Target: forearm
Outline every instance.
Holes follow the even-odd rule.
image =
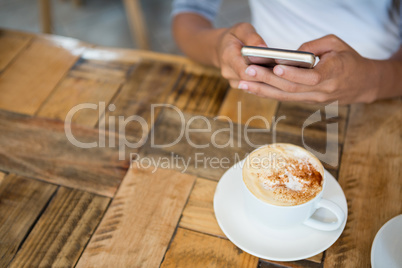
[[[191,13],[182,13],[174,17],[172,24],[172,31],[177,44],[186,55],[192,59],[203,64],[210,65],[219,66],[218,52],[217,51],[218,43],[222,37],[223,33],[228,29],[223,28],[219,29],[214,29],[210,21],[199,15]]]
[[[377,99],[382,99],[402,96],[402,46],[389,60],[377,61],[374,62],[375,64],[378,76],[378,82]]]

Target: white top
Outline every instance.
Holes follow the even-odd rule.
[[[252,22],[258,32],[270,47],[288,49],[297,49],[302,43],[322,37],[328,34],[335,34],[365,57],[376,59],[386,59],[399,49],[401,42],[401,27],[398,23],[402,22],[397,5],[398,0],[249,0],[252,16]],[[210,20],[214,19],[218,10],[221,0],[174,0],[173,7],[173,15],[183,12],[192,12],[200,14]]]
[[[376,59],[387,59],[400,48],[399,17],[399,10],[392,5],[393,0],[308,0],[298,1],[284,0],[278,1],[250,0],[250,5],[253,25],[266,42],[269,47],[289,49],[297,49],[302,43],[316,39],[329,34],[335,34],[365,57]]]

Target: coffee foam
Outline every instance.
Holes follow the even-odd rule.
[[[243,179],[248,189],[258,198],[273,205],[290,206],[302,204],[314,198],[322,189],[324,179],[324,170],[319,160],[309,152],[302,148],[291,144],[282,144],[281,143],[264,146],[252,152],[247,158],[243,170]]]

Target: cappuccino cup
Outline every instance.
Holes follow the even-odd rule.
[[[345,215],[342,209],[336,204],[331,201],[322,198],[324,190],[326,186],[326,179],[324,175],[324,169],[320,161],[312,154],[303,148],[295,145],[282,143],[277,143],[263,146],[255,150],[246,157],[242,171],[243,178],[242,183],[242,189],[244,197],[247,214],[252,221],[267,227],[281,229],[292,228],[302,224],[323,231],[330,231],[338,229],[345,220]],[[318,208],[327,209],[335,215],[337,221],[331,222],[326,222],[311,217]]]

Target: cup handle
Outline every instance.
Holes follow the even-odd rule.
[[[345,219],[345,215],[342,209],[336,204],[330,201],[325,199],[321,199],[318,204],[317,203],[316,209],[320,208],[324,208],[329,210],[336,216],[337,220],[338,221],[332,222],[324,222],[311,218],[311,217],[307,219],[304,223],[306,225],[315,229],[321,230],[324,231],[332,231],[338,229],[343,223]]]

